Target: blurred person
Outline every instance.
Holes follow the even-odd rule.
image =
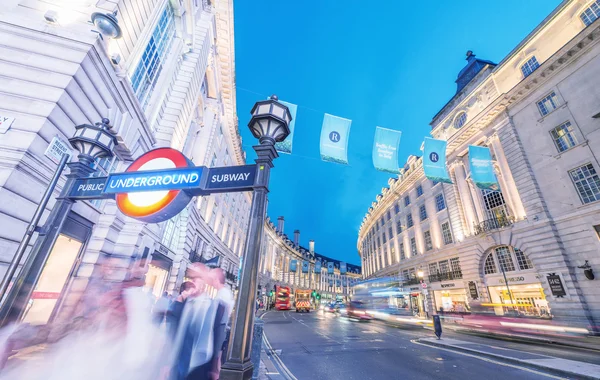
[[[226,349],[225,344],[227,328],[231,315],[234,304],[233,294],[229,287],[226,284],[225,271],[221,268],[216,268],[211,271],[212,281],[212,285],[217,291],[215,299],[219,303],[222,308],[222,317],[220,320],[216,320],[215,349],[215,353],[213,363],[212,375],[213,379],[218,379],[222,360],[223,352]]]
[[[212,378],[212,371],[215,352],[215,332],[216,320],[221,320],[223,308],[218,301],[210,299],[206,293],[207,285],[212,285],[212,278],[208,269],[204,264],[194,263],[189,269],[191,279],[195,286],[194,290],[189,296],[185,304],[174,345],[175,361],[171,378],[175,380],[207,380]]]
[[[191,281],[187,281],[181,284],[180,290],[180,294],[178,296],[169,306],[166,317],[169,334],[172,339],[176,339],[175,338],[178,328],[186,301],[190,295],[195,293],[195,285]]]
[[[153,309],[154,319],[156,323],[160,325],[165,320],[166,314],[169,308],[170,303],[171,303],[169,295],[167,291],[165,291],[162,296],[158,299],[154,305]]]

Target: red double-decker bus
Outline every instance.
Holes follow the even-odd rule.
[[[291,291],[289,287],[281,286],[276,286],[276,293],[275,306],[276,310],[291,310],[291,301],[290,297],[291,295]]]

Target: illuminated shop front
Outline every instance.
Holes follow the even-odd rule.
[[[461,313],[470,312],[468,297],[468,293],[464,287],[464,283],[462,281],[458,282],[436,283],[431,284],[434,296],[434,304],[437,311]]]

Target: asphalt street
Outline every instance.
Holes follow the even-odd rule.
[[[432,336],[432,331],[421,328],[400,328],[388,326],[375,322],[358,322],[331,314],[318,312],[304,313],[270,311],[263,315],[265,323],[265,334],[273,351],[298,380],[311,379],[460,379],[504,380],[509,379],[556,379],[561,377],[536,370],[473,355],[419,344],[417,339]],[[537,353],[600,364],[600,355],[596,352],[566,348],[549,347],[545,345],[525,344],[448,332],[445,336],[449,335],[458,339],[489,345],[500,349],[506,346],[524,351],[523,355]]]

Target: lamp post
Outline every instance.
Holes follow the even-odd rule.
[[[21,317],[47,260],[74,203],[69,197],[75,182],[79,178],[88,177],[95,171],[92,167],[96,159],[107,157],[112,157],[114,148],[117,143],[117,139],[111,131],[110,121],[104,117],[101,122],[90,125],[86,124],[75,126],[76,133],[69,141],[73,147],[79,151],[78,161],[66,164],[70,170],[65,184],[56,202],[43,227],[39,230],[39,234],[20,272],[0,309],[0,326],[4,326],[9,323],[18,321]],[[42,201],[12,261],[0,287],[1,292],[0,297],[3,297],[19,262],[24,253],[33,231],[37,230],[37,225],[59,176],[55,175],[48,188]],[[57,172],[62,170],[59,165]],[[67,160],[63,157],[61,163]]]
[[[260,145],[253,147],[257,154],[256,164],[258,168],[250,213],[250,221],[246,238],[244,256],[237,307],[234,314],[231,331],[231,339],[227,352],[226,361],[221,368],[220,380],[246,380],[252,378],[253,366],[251,359],[252,338],[254,327],[254,316],[259,258],[259,254],[265,221],[270,170],[273,166],[272,160],[278,157],[274,144],[282,141],[290,134],[289,125],[291,115],[287,107],[277,101],[277,97],[273,95],[269,100],[257,102],[251,110],[252,117],[248,125],[254,137],[259,140]]]

